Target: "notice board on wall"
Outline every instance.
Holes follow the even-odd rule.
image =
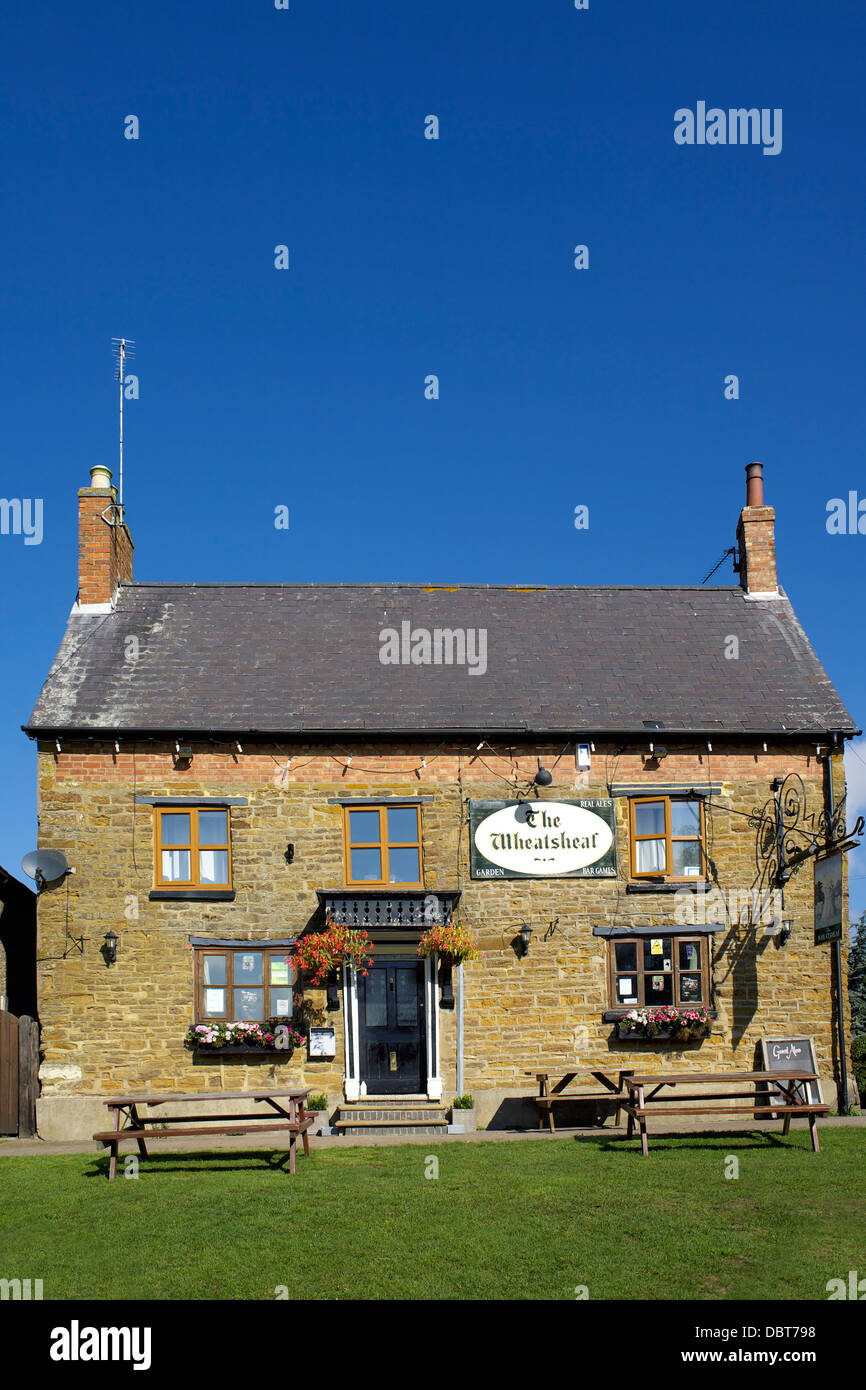
[[[818,1070],[813,1038],[804,1036],[761,1038],[761,1049],[764,1070],[782,1072],[811,1071],[817,1074]],[[820,1080],[803,1083],[804,1098],[811,1103],[823,1103]],[[782,1098],[777,1087],[769,1086],[765,1089],[768,1098],[765,1103],[770,1104]]]

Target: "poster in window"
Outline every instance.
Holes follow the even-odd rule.
[[[289,965],[288,961],[272,957],[270,962],[271,974],[271,985],[287,985],[290,983],[289,976]]]
[[[276,995],[273,1007],[275,1017],[286,1017],[292,1014],[291,999],[289,996],[282,996]]]
[[[664,977],[661,975],[652,975],[652,990],[655,992],[661,992],[664,987]]]
[[[204,1006],[206,1015],[221,1015],[224,1011],[224,990],[217,988],[205,988],[204,993]]]
[[[692,1003],[701,1001],[701,980],[698,974],[690,975],[682,974],[680,977],[680,998],[683,1003]]]
[[[663,943],[661,938],[652,938],[650,950],[651,955],[656,956],[663,954]]]
[[[633,977],[621,977],[618,978],[618,994],[620,1003],[637,1003],[634,981]]]

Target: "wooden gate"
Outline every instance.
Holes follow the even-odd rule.
[[[36,1131],[36,1102],[38,1091],[39,1045],[37,1021],[28,1016],[16,1017],[0,1009],[0,1135],[13,1135],[32,1138]]]

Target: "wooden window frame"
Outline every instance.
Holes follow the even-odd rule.
[[[230,1013],[220,1016],[204,1013],[204,988],[220,988],[225,990],[227,1004],[233,1000],[235,987],[234,976],[234,956],[238,954],[262,953],[263,957],[263,984],[251,988],[262,988],[265,998],[265,1002],[269,1002],[271,991],[287,988],[291,993],[292,1012],[282,1017],[292,1018],[295,1004],[295,973],[293,962],[289,961],[289,982],[287,986],[274,985],[270,984],[270,961],[273,956],[283,959],[291,953],[286,947],[270,947],[268,942],[240,942],[235,946],[193,947],[194,973],[194,1003],[195,1025],[237,1022],[263,1023],[278,1016],[267,1012],[261,1019],[236,1020]],[[208,956],[226,956],[226,984],[222,986],[206,986],[204,980],[204,959]]]
[[[345,887],[361,890],[382,890],[416,889],[424,887],[421,812],[420,805],[405,802],[389,801],[376,804],[343,807],[343,854]],[[389,865],[388,850],[412,847],[418,851],[418,881],[393,883],[388,880]],[[353,880],[351,874],[351,848],[374,848],[379,850],[382,876],[379,880],[366,879]],[[417,839],[410,841],[400,841],[389,844],[387,836],[387,811],[397,809],[414,811],[416,815]],[[350,814],[358,811],[379,813],[379,841],[367,841],[350,844]]]
[[[672,940],[672,970],[648,971],[643,962],[643,943],[653,938],[648,934],[615,937],[608,940],[608,957],[607,966],[609,1009],[626,1013],[632,1010],[647,1008],[673,1007],[683,1009],[704,1007],[711,1009],[711,982],[710,978],[711,940],[704,934],[685,931],[674,932],[669,928],[659,926],[657,936]],[[674,988],[671,1004],[667,1006],[644,1002],[644,974],[673,975]],[[680,998],[679,975],[696,973],[701,975],[702,997],[701,1001],[685,1001]],[[638,949],[638,966],[635,972],[616,969],[616,945],[635,944]],[[637,1002],[630,1004],[620,1001],[617,989],[617,975],[635,975]],[[700,969],[679,966],[679,946],[684,944],[700,944]]]
[[[704,799],[687,795],[656,793],[629,798],[629,836],[630,870],[632,879],[642,881],[650,880],[681,883],[685,885],[703,882],[706,876],[706,856],[705,835],[706,827]],[[635,825],[635,809],[639,804],[664,802],[665,831],[664,837],[657,835],[637,835]],[[700,828],[698,836],[672,835],[671,803],[679,802],[696,802],[699,807]],[[700,872],[695,875],[675,875],[670,871],[673,862],[672,847],[675,842],[698,841],[700,852]],[[666,870],[654,870],[639,871],[637,867],[637,844],[647,840],[656,840],[664,838]]]
[[[198,806],[187,806],[155,807],[154,845],[155,849],[154,878],[154,889],[159,890],[215,892],[231,890],[233,869],[231,842],[231,813],[229,807],[204,804]],[[224,845],[204,845],[204,849],[227,850],[227,882],[223,884],[201,882],[199,874],[199,851],[201,847],[199,836],[199,813],[225,810],[226,820],[227,840]],[[162,876],[162,851],[189,850],[191,872],[195,869],[195,876],[188,880],[164,880]],[[187,845],[164,845],[162,835],[163,817],[172,815],[189,815],[191,844]]]

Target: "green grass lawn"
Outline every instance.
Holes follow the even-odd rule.
[[[863,1227],[866,1129],[823,1128],[820,1155],[812,1154],[806,1129],[782,1141],[774,1135],[688,1135],[651,1140],[650,1158],[642,1160],[637,1143],[600,1137],[540,1141],[330,1149],[299,1156],[295,1178],[278,1168],[271,1150],[172,1154],[160,1151],[140,1164],[139,1178],[107,1182],[104,1156],[3,1157],[0,1145],[0,1277],[43,1278],[45,1299],[274,1299],[276,1286],[287,1285],[291,1299],[574,1299],[576,1286],[586,1285],[590,1299],[826,1299],[826,1281],[866,1267]],[[739,1179],[724,1178],[728,1155],[739,1160]],[[439,1160],[438,1178],[425,1178],[431,1154]]]

